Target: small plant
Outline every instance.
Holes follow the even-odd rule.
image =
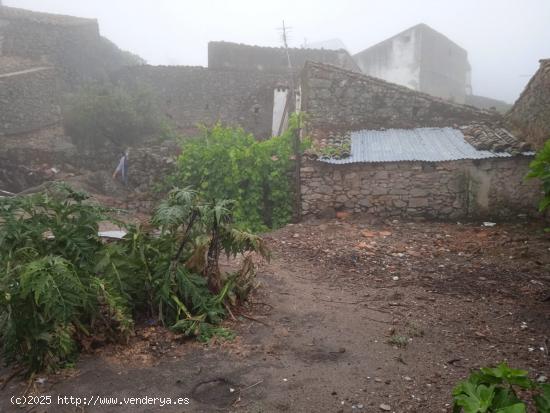
[[[397,347],[405,347],[408,345],[409,341],[409,337],[401,335],[393,334],[388,340],[388,344],[393,345]]]
[[[337,145],[329,145],[321,147],[316,151],[318,156],[321,158],[330,159],[343,159],[349,157],[351,154],[351,141],[346,141],[342,143]]]
[[[544,196],[539,205],[540,212],[543,212],[550,207],[550,139],[546,141],[544,146],[537,154],[534,160],[529,164],[530,170],[527,176],[528,179],[536,178],[541,179]]]
[[[407,324],[408,330],[408,335],[411,337],[423,337],[425,333],[422,327],[416,324],[416,323],[411,322]]]
[[[507,364],[503,363],[494,368],[482,368],[478,371],[471,374],[467,380],[459,382],[453,390],[453,413],[526,413],[527,403],[519,398],[517,391],[530,392],[538,413],[550,413],[550,384],[540,384],[529,379],[527,371],[509,368]]]

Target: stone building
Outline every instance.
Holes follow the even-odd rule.
[[[467,51],[443,35],[425,24],[419,24],[362,51],[353,56],[363,73],[439,97],[459,103],[465,103],[467,94],[471,94],[470,68]]]
[[[143,65],[121,69],[112,75],[112,79],[127,90],[144,90],[150,93],[160,111],[178,131],[186,135],[195,133],[197,124],[211,125],[219,121],[227,125],[239,126],[259,138],[269,138],[272,134],[274,111],[275,91],[283,84],[285,76],[276,73],[256,72],[247,72],[231,70],[219,70],[201,67],[175,66],[155,66]]]
[[[360,72],[359,68],[349,53],[345,49],[335,50],[316,48],[289,48],[287,57],[286,49],[282,47],[264,47],[226,42],[215,42],[208,43],[208,68],[213,69],[236,70],[245,71],[254,70],[258,71],[288,73],[288,57],[289,55],[292,68],[295,73],[299,73],[307,61],[331,64],[346,69]]]
[[[109,41],[100,36],[97,20],[37,12],[4,6],[0,6],[0,135],[19,134],[51,126],[60,122],[61,118],[60,104],[62,95],[75,90],[90,80],[106,79],[111,72],[128,64],[137,64],[139,60],[122,51]]]
[[[70,16],[37,12],[5,6],[0,6],[0,56],[19,57],[35,61],[38,66],[50,65],[56,67],[60,85],[64,90],[76,88],[84,82],[91,79],[104,78],[111,71],[126,65],[138,64],[141,60],[127,52],[123,52],[111,42],[100,35],[99,28],[97,20]]]
[[[288,59],[284,48],[263,47],[225,42],[210,42],[208,46],[208,67],[164,66],[144,66],[128,67],[116,72],[112,78],[125,87],[134,88],[145,88],[152,93],[161,112],[166,115],[181,132],[193,133],[197,124],[211,125],[218,121],[230,126],[240,126],[261,140],[279,134],[284,128],[289,114],[294,108],[294,102],[290,102],[288,90],[292,85],[297,83],[299,74],[307,61],[328,62],[337,66],[354,70],[359,70],[348,52],[319,49],[288,49],[293,69],[290,74],[288,67]]]
[[[504,119],[497,114],[450,102],[394,84],[327,65],[308,63],[301,78],[302,108],[309,116],[306,133],[313,138],[313,150],[303,158],[300,171],[301,193],[301,211],[303,216],[332,216],[338,211],[363,212],[388,217],[426,217],[440,219],[458,219],[468,217],[507,217],[523,213],[535,213],[537,202],[541,194],[538,182],[525,182],[524,178],[533,155],[528,144],[520,140],[506,129]]]
[[[502,118],[496,113],[454,103],[392,83],[373,77],[349,71],[333,66],[314,63],[308,63],[302,73],[300,85],[302,93],[302,110],[308,113],[309,122],[308,133],[320,141],[328,136],[331,132],[366,129],[432,127],[441,127],[473,121],[498,121]]]
[[[222,42],[209,43],[209,67],[163,66],[147,66],[138,58],[120,50],[101,35],[97,20],[30,11],[9,7],[0,7],[0,69],[2,76],[0,83],[0,134],[20,133],[51,125],[60,120],[59,104],[64,93],[73,92],[90,81],[116,82],[124,87],[143,90],[152,95],[161,111],[181,133],[195,133],[197,124],[211,125],[218,121],[234,126],[241,126],[261,139],[280,133],[284,128],[294,103],[289,100],[288,88],[297,81],[297,76],[307,60],[327,62],[346,68],[358,69],[348,52],[316,49],[288,49],[294,70],[289,75],[286,51],[282,48],[261,47]]]
[[[550,139],[550,59],[542,59],[538,70],[529,82],[509,113],[507,117],[514,131],[523,139],[529,142],[536,148],[542,147],[545,141]]]

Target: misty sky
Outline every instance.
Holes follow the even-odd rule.
[[[511,102],[515,100],[537,67],[539,58],[550,58],[550,0],[330,0],[137,0],[4,0],[4,5],[50,12],[98,18],[102,34],[124,49],[134,52],[153,64],[207,65],[207,43],[211,40],[222,40],[267,46],[281,46],[279,28],[283,19],[292,28],[290,46],[299,47],[306,41],[310,43],[340,37],[352,55],[413,25],[423,22],[444,34],[467,50],[472,68],[473,93]]]

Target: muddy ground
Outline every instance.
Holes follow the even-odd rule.
[[[235,341],[205,345],[190,341],[182,341],[159,327],[140,327],[129,346],[99,348],[92,354],[83,355],[75,368],[52,376],[38,377],[31,385],[12,379],[0,394],[0,411],[72,412],[379,412],[382,404],[394,412],[450,412],[451,390],[456,381],[468,375],[469,370],[507,360],[514,367],[528,368],[533,378],[550,377],[550,238],[537,223],[498,224],[488,228],[481,224],[380,222],[357,219],[353,221],[328,221],[289,226],[266,236],[273,251],[273,261],[260,267],[258,278],[261,284],[247,305],[235,311],[236,320],[226,324],[239,334]],[[56,396],[77,396],[100,403],[96,397],[152,397],[189,398],[189,405],[169,406],[150,405],[84,406],[61,406]],[[51,406],[13,407],[9,398],[24,393],[53,396]]]

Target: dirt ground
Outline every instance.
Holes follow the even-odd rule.
[[[180,340],[159,327],[140,327],[129,345],[97,349],[94,354],[83,355],[75,368],[49,377],[39,377],[30,385],[12,379],[0,394],[0,412],[256,412],[379,412],[382,406],[393,412],[450,412],[451,390],[456,381],[467,376],[471,369],[504,361],[515,367],[528,369],[534,378],[550,377],[550,234],[543,234],[540,224],[523,222],[486,227],[479,223],[376,222],[365,219],[325,221],[290,226],[265,236],[274,253],[271,263],[260,266],[258,280],[262,283],[247,305],[235,312],[236,321],[229,320],[226,325],[239,334],[232,342],[204,344]],[[141,397],[189,397],[189,405],[167,406],[154,405],[68,406],[58,405],[57,395],[85,397],[89,403],[99,397]],[[14,407],[10,397],[25,393],[54,396],[51,406]]]

